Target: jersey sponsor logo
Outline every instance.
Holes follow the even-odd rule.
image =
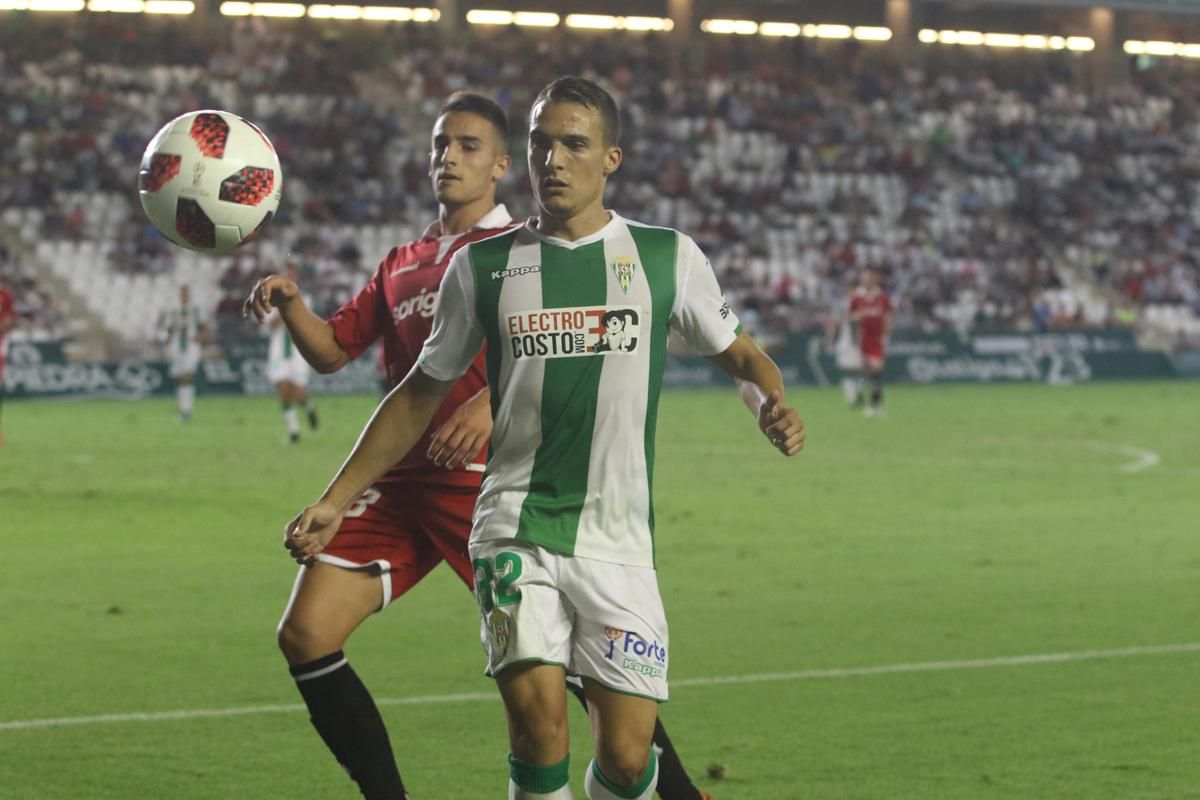
[[[437,299],[437,290],[425,288],[418,295],[399,302],[392,307],[392,314],[394,322],[398,323],[415,313],[423,317],[430,318],[435,314]]]
[[[641,306],[611,306],[607,307],[579,307],[517,312],[506,316],[506,330],[513,359],[588,356],[598,354],[631,354],[637,351],[640,339]]]
[[[615,663],[619,663],[622,668],[652,678],[665,676],[667,667],[667,650],[655,640],[648,641],[633,632],[605,626],[604,635],[608,643],[608,649],[605,655],[606,659]]]
[[[633,258],[621,256],[615,259],[611,266],[613,272],[616,277],[623,292],[627,295],[636,271],[636,262]]]
[[[497,280],[509,277],[517,277],[525,275],[541,273],[541,265],[529,265],[492,271],[490,274],[492,280]]]

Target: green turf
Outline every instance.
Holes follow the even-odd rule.
[[[894,389],[886,420],[866,420],[845,410],[832,390],[792,393],[811,429],[806,453],[789,462],[771,453],[731,391],[664,395],[656,482],[660,579],[671,623],[673,698],[662,714],[700,785],[721,800],[1017,798],[1200,798],[1195,722],[1200,716],[1200,653],[1194,651],[1051,663],[707,685],[695,679],[1018,656],[1200,642],[1200,540],[1196,520],[1200,464],[1200,383]],[[6,441],[0,452],[0,721],[298,703],[272,635],[295,572],[279,544],[282,523],[319,492],[373,407],[373,398],[323,398],[324,431],[286,448],[276,404],[266,398],[201,398],[192,424],[180,427],[169,402],[9,402],[4,409]],[[112,722],[34,729],[0,729],[0,797],[8,799],[353,798],[357,796],[298,711],[194,719]],[[347,651],[377,697],[397,699],[494,691],[484,677],[472,599],[444,567],[356,635]],[[491,698],[383,706],[407,783],[419,800],[476,800],[505,797],[507,751],[501,707]],[[573,713],[573,784],[578,798],[589,745],[583,714]],[[1126,474],[1147,450],[1162,463]],[[728,765],[724,780],[704,775],[710,761]]]

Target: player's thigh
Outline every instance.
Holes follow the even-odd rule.
[[[279,643],[291,663],[304,663],[340,649],[352,632],[369,616],[381,607],[380,575],[364,570],[348,569],[321,562],[308,567],[301,567],[290,598],[279,625]]]
[[[469,588],[474,588],[473,569],[468,549],[468,543],[472,526],[474,508],[478,495],[478,486],[432,486],[424,490],[420,506],[423,510],[421,525],[422,532],[428,540],[439,551],[446,562]]]
[[[622,775],[639,776],[647,766],[658,710],[658,702],[647,698],[634,696],[615,691],[590,678],[584,678],[583,682],[589,708],[589,717],[596,754],[602,772],[611,777]]]
[[[567,720],[567,695],[565,685],[565,669],[558,665],[535,662],[525,662],[510,666],[496,675],[496,682],[505,706],[511,751],[517,758],[534,763],[556,763],[566,758],[569,751],[569,732]]]

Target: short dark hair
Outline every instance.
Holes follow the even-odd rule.
[[[493,100],[475,92],[460,91],[454,93],[448,98],[439,111],[438,117],[451,113],[470,113],[475,114],[487,120],[495,129],[499,137],[503,149],[507,150],[509,134],[508,118],[500,105]]]
[[[617,104],[611,95],[598,84],[588,79],[576,76],[560,77],[544,87],[538,94],[531,109],[544,102],[569,102],[595,109],[601,114],[605,145],[615,146],[619,142],[621,124]]]

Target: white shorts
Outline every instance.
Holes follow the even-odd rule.
[[[198,368],[201,356],[201,349],[198,344],[194,343],[184,350],[171,349],[170,368],[170,377],[178,378],[184,375],[195,373]]]
[[[310,367],[301,357],[280,361],[268,361],[267,370],[268,378],[273,385],[285,381],[298,386],[307,387],[310,374]]]
[[[470,543],[477,598],[481,612],[481,640],[488,658],[487,674],[494,675],[507,667],[524,661],[562,665],[570,675],[592,678],[609,689],[662,702],[668,700],[668,630],[654,569],[616,564],[577,556],[564,556],[520,540],[507,539]]]
[[[862,356],[859,348],[852,343],[849,347],[839,346],[836,351],[836,364],[839,370],[848,371],[858,371],[862,369]]]

